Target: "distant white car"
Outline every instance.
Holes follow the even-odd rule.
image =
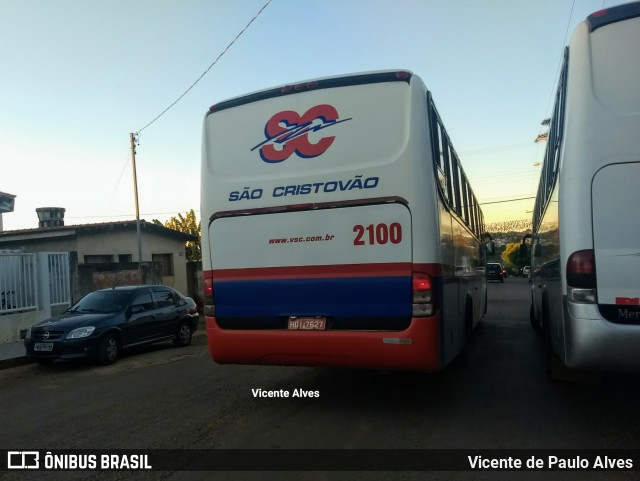
[[[522,271],[522,276],[525,277],[529,277],[530,273],[530,266],[525,266]]]

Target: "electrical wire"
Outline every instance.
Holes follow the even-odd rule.
[[[108,202],[109,206],[111,204],[118,188],[123,176],[126,169],[129,164],[130,160],[130,151],[128,151],[126,157],[126,159],[124,163],[120,174],[116,184]]]
[[[485,202],[480,202],[477,204],[481,205],[485,205],[503,203],[513,202],[518,201],[535,199],[535,197],[523,197],[525,198],[520,198],[504,200],[499,201]]]
[[[211,69],[226,53],[240,37],[261,14],[271,2],[273,0],[268,0],[257,13],[236,36],[209,66],[192,84],[187,90],[182,93],[179,97],[152,120],[135,133],[139,134],[155,122],[180,101],[186,94],[190,92]]]
[[[96,215],[74,216],[65,216],[66,219],[82,219],[105,218],[112,218],[135,217],[131,214],[115,214],[111,215]],[[140,215],[152,216],[159,215],[170,215],[183,214],[192,210],[196,213],[199,213],[200,211],[196,209],[187,209],[187,210],[178,211],[174,212],[165,212],[141,213]]]

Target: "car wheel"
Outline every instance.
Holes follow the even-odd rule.
[[[181,347],[189,345],[192,339],[192,335],[191,328],[187,322],[181,323],[177,334],[174,341],[174,345]]]
[[[117,361],[119,354],[119,347],[118,340],[114,334],[106,334],[101,340],[99,344],[97,359],[100,364],[106,365],[115,363]]]

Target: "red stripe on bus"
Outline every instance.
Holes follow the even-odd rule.
[[[439,276],[442,270],[440,264],[413,264],[409,262],[405,263],[352,264],[322,265],[275,267],[253,268],[227,269],[215,269],[203,272],[204,277],[212,277],[217,280],[231,281],[236,280],[287,279],[353,277],[397,277],[410,275],[412,271],[423,272],[432,276]]]

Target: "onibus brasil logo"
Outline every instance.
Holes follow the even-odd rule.
[[[266,122],[264,131],[266,139],[251,149],[251,152],[258,148],[261,158],[268,163],[277,163],[286,160],[294,153],[300,157],[305,158],[317,157],[325,152],[333,143],[335,136],[322,137],[316,142],[311,142],[308,136],[309,132],[317,132],[352,119],[339,119],[339,114],[333,106],[326,104],[322,104],[311,108],[301,115],[294,111],[288,110],[276,113]]]

